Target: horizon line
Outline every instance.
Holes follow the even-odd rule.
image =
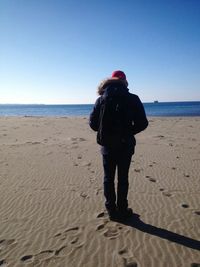
[[[94,103],[0,103],[0,105],[94,105]],[[153,103],[157,104],[155,103],[168,103],[185,102],[200,102],[200,100],[177,100],[169,101],[165,101],[153,100],[155,101],[141,102],[144,104]]]

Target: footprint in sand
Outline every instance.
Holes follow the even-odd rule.
[[[60,232],[54,235],[54,237],[58,237],[63,236],[65,237],[65,234],[69,232],[74,232],[75,230],[75,232],[79,230],[79,227],[69,227],[71,228],[67,228],[64,232]]]
[[[193,212],[197,215],[200,215],[200,211],[195,211]]]
[[[2,240],[0,240],[0,248],[3,247],[9,246],[10,245],[14,243],[15,241],[15,239],[7,239],[9,240],[4,239]]]
[[[33,255],[26,255],[20,258],[22,259],[19,259],[23,262],[31,262],[33,259]]]
[[[62,250],[63,250],[68,246],[63,246],[61,247],[55,251],[55,255],[58,256]]]
[[[56,253],[52,250],[44,250],[46,251],[41,251],[41,252],[35,255],[34,256],[35,261],[36,260],[41,260],[39,261],[49,259],[51,257]]]
[[[159,136],[156,136],[156,138],[160,138],[161,139],[165,137],[166,136],[161,135],[157,135]]]
[[[116,228],[114,225],[113,227],[109,227],[103,234],[104,236],[110,239],[114,239],[118,237],[120,234],[120,232]]]
[[[126,249],[123,249],[119,250],[118,255],[118,263],[120,263],[125,267],[136,267],[138,266],[137,262],[132,254],[129,250],[125,248]]]
[[[98,225],[96,229],[96,231],[100,231],[100,230],[104,229],[105,225],[105,223]]]
[[[65,230],[64,233],[66,233],[72,231],[78,231],[79,229],[79,227],[75,226],[77,227],[72,227]]]
[[[118,225],[108,225],[109,222],[107,221],[101,224],[97,225],[96,230],[96,231],[100,232],[104,236],[109,239],[115,239],[120,235],[120,231],[118,231],[122,229],[116,226]]]
[[[77,226],[73,227],[71,227],[66,229],[64,232],[56,234],[55,237],[60,236],[61,236],[63,240],[69,239],[70,243],[72,240],[74,244],[75,243],[74,241],[74,237],[76,237],[80,236],[81,232],[82,232],[80,228]]]
[[[26,142],[26,144],[37,145],[42,143],[40,142],[35,142],[37,141],[33,142]]]
[[[148,181],[155,182],[156,182],[156,179],[155,179],[148,175],[147,175],[144,177],[150,180]]]
[[[76,244],[78,242],[79,238],[77,237],[73,238],[70,242],[72,244]]]
[[[97,225],[96,230],[97,231],[103,235],[105,237],[109,239],[116,239],[121,233],[122,230],[123,232],[123,228],[120,224],[111,222],[112,221],[106,220],[104,219],[101,223]],[[97,216],[97,218],[101,218],[105,216],[104,211]]]
[[[83,246],[84,244],[84,242],[82,242],[81,237],[82,230],[79,227],[75,226],[77,227],[73,227],[66,229],[64,232],[58,233],[53,237],[59,237],[60,241],[65,242],[65,244],[63,245],[55,251],[55,255],[60,255],[61,253],[64,255],[68,254],[69,253],[73,250],[75,250]]]
[[[74,251],[80,248],[85,244],[83,243],[78,243],[78,238],[75,238],[77,239],[73,239],[75,240],[70,242],[72,243],[65,245],[64,245],[59,248],[55,251],[55,256],[60,256],[64,255],[62,256],[68,255],[73,251]]]
[[[110,221],[104,216],[106,215],[105,212],[102,212],[100,213],[95,217],[99,219],[104,219],[102,220],[101,220],[100,224],[97,225],[96,230],[97,231],[102,231],[100,230],[105,229],[106,224]]]
[[[149,178],[149,181],[154,182],[156,182],[156,179],[152,178]]]
[[[62,246],[55,251],[55,256],[64,256],[68,255],[72,252],[74,248],[72,246],[68,245],[64,245]]]
[[[7,263],[5,259],[1,260],[0,261],[0,267],[6,267],[7,265]]]
[[[167,192],[163,192],[163,195],[169,197],[173,196],[172,195],[171,193]]]
[[[180,205],[182,206],[181,207],[185,208],[189,208],[189,205],[184,203]]]
[[[94,177],[89,177],[89,179],[90,183],[94,183],[95,180]]]
[[[97,217],[97,218],[101,218],[105,216],[105,214],[106,213],[102,212],[98,214]]]
[[[81,165],[83,167],[87,167],[91,166],[91,162],[82,162]]]
[[[78,145],[78,142],[74,141],[70,144],[74,145]]]
[[[84,199],[86,199],[90,197],[85,193],[83,192],[79,195]]]
[[[80,138],[76,137],[71,137],[73,138],[68,138],[69,141],[72,141],[77,143],[77,141],[81,142],[86,141],[86,139],[81,137]]]
[[[140,173],[141,171],[141,169],[134,169],[135,172]]]
[[[127,254],[127,249],[122,249],[118,251],[118,254],[121,255]]]
[[[82,138],[77,139],[82,142],[85,141],[86,141],[86,139],[81,137]]]
[[[98,189],[97,189],[95,194],[98,195],[99,195],[99,194],[102,190],[102,188]]]

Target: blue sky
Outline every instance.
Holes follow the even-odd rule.
[[[130,92],[137,94],[143,102],[150,102],[155,100],[164,101],[179,101],[200,100],[200,0],[123,0],[100,0],[0,0],[0,103],[44,103],[48,104],[93,103],[97,97],[96,88],[102,79],[110,76],[113,70],[122,69],[127,75]]]

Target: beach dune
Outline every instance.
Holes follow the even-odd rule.
[[[147,130],[136,136],[137,142],[136,150],[131,163],[129,179],[129,205],[133,210],[135,214],[130,220],[123,222],[114,222],[109,220],[104,208],[104,198],[102,188],[102,181],[103,173],[100,149],[96,142],[96,134],[88,127],[88,117],[0,117],[0,267],[46,266],[55,267],[154,267],[196,267],[200,266],[200,117],[149,118],[149,126]]]

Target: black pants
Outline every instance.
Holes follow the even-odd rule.
[[[126,149],[127,150],[116,151],[115,153],[111,153],[103,154],[104,179],[104,194],[106,201],[105,203],[106,209],[111,211],[115,209],[117,204],[118,209],[123,210],[127,208],[128,206],[128,201],[127,199],[129,183],[128,180],[128,175],[132,154],[133,156],[133,151],[128,150]],[[117,170],[118,179],[117,188],[117,197],[116,199],[115,187],[115,183],[114,183],[116,168]]]

